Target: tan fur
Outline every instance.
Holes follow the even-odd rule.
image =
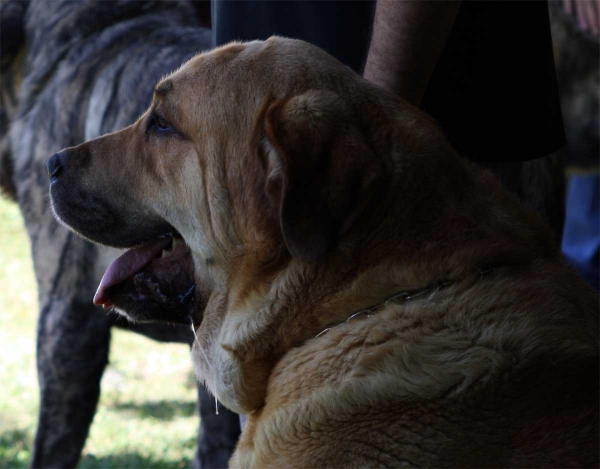
[[[196,312],[197,338],[192,354],[197,375],[224,405],[249,417],[231,467],[511,466],[598,466],[598,297],[564,263],[549,228],[502,189],[493,176],[457,157],[431,119],[409,104],[370,85],[323,52],[301,41],[273,38],[267,41],[230,45],[196,57],[161,83],[150,110],[131,127],[73,149],[87,165],[80,182],[92,192],[128,195],[143,221],[148,213],[166,220],[182,234],[194,257],[198,288],[208,299],[206,310]],[[321,330],[400,291],[422,288],[444,279],[453,284],[404,304],[391,305],[370,317],[345,323],[316,338]],[[158,111],[182,136],[159,137],[145,134],[151,112]],[[477,267],[495,265],[495,271],[479,277]]]

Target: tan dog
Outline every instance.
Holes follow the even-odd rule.
[[[49,162],[52,201],[58,218],[93,241],[132,249],[108,269],[95,302],[116,306],[132,319],[144,318],[135,301],[158,290],[178,294],[173,278],[195,276],[195,305],[189,313],[198,334],[192,354],[197,375],[224,405],[249,417],[231,465],[256,467],[473,466],[593,466],[598,464],[598,296],[565,265],[549,229],[501,188],[493,176],[460,160],[431,120],[417,109],[374,87],[322,51],[301,41],[273,38],[268,41],[229,45],[196,57],[158,85],[151,107],[133,126],[54,155]],[[170,246],[169,236],[182,237],[190,252],[179,241],[173,254],[158,255]]]

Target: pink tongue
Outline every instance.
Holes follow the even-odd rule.
[[[110,306],[110,301],[106,294],[106,290],[110,287],[136,274],[149,264],[151,260],[159,254],[173,239],[169,238],[148,243],[136,248],[130,249],[111,263],[103,276],[93,300],[94,304],[106,307]]]

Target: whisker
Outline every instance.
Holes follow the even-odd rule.
[[[193,318],[190,319],[191,323],[191,328],[195,338],[195,342],[197,343],[197,348],[201,354],[204,361],[213,372],[214,370],[208,358],[207,354],[203,348],[199,341],[196,333],[196,329],[193,320]],[[215,398],[215,414],[219,416],[218,401],[216,395]]]

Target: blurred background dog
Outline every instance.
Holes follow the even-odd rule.
[[[119,0],[115,1],[11,1],[1,3],[2,51],[1,179],[3,192],[18,202],[30,239],[38,289],[39,311],[37,334],[37,366],[40,391],[40,409],[31,466],[36,467],[74,467],[78,461],[98,402],[101,378],[108,360],[111,326],[128,328],[157,340],[191,343],[192,333],[189,327],[156,328],[151,325],[133,326],[91,304],[93,295],[107,263],[116,256],[116,251],[98,247],[78,238],[56,223],[50,208],[45,163],[49,155],[60,149],[118,130],[134,122],[149,104],[155,84],[164,75],[177,68],[195,54],[211,47],[209,2]],[[224,409],[216,417],[214,401],[202,387],[198,391],[202,416],[196,465],[206,467],[225,467],[239,435],[238,416]]]

